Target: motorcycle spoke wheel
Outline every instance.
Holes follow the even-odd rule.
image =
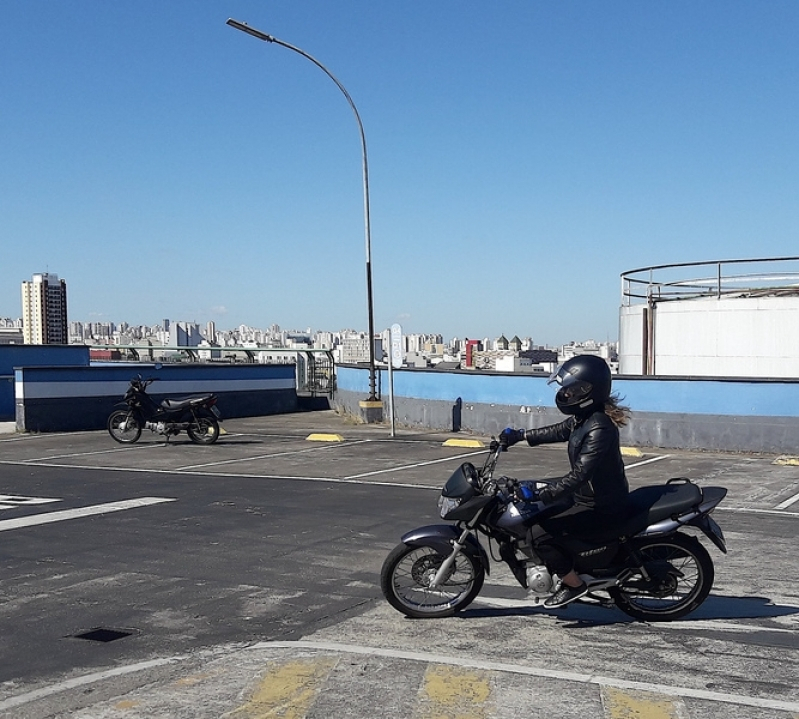
[[[142,429],[140,422],[134,414],[121,410],[112,413],[109,417],[107,424],[107,428],[111,437],[118,442],[123,443],[133,443],[137,441],[141,435]]]
[[[484,569],[479,560],[465,553],[460,553],[443,583],[434,589],[429,586],[447,556],[431,546],[409,546],[402,544],[395,548],[385,560],[381,574],[381,588],[386,599],[393,607],[407,616],[415,618],[428,618],[449,616],[469,605],[477,595],[482,587],[484,579]]]
[[[199,444],[212,444],[216,442],[220,434],[218,421],[212,416],[200,415],[188,424],[187,433],[192,441]]]
[[[649,579],[638,572],[623,581],[610,592],[615,602],[620,609],[632,617],[645,621],[666,621],[681,618],[700,606],[708,596],[714,582],[714,568],[711,558],[703,546],[692,537],[676,534],[666,538],[645,540],[637,548],[643,558]]]

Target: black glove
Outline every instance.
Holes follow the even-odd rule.
[[[526,430],[521,429],[505,428],[500,434],[499,440],[502,445],[509,447],[525,439]]]
[[[505,478],[505,490],[509,496],[513,497],[517,497],[517,493],[520,487],[520,483],[517,479],[513,478]]]

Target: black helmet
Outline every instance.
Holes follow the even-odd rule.
[[[608,364],[600,357],[593,355],[578,355],[561,364],[549,378],[548,383],[557,382],[560,387],[555,398],[557,407],[565,414],[585,414],[593,411],[609,399],[611,391],[611,373]]]

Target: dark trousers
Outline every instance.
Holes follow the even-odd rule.
[[[564,534],[588,540],[594,535],[620,521],[624,514],[602,512],[584,505],[574,505],[559,514],[542,521],[540,525],[532,528],[532,541],[535,549],[550,571],[562,577],[574,569],[574,557],[558,540]]]

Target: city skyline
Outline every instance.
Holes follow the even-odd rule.
[[[147,0],[128,5],[89,0],[74,6],[39,0],[4,6],[0,37],[0,129],[9,140],[0,150],[0,238],[6,253],[0,267],[0,316],[18,315],[18,282],[36,272],[55,272],[69,280],[71,317],[107,319],[126,317],[154,325],[165,315],[230,326],[278,323],[282,326],[367,327],[361,146],[352,113],[334,83],[303,57],[225,26],[231,16],[300,47],[324,63],[347,88],[362,118],[369,154],[375,330],[399,322],[411,332],[439,331],[455,337],[520,332],[555,346],[575,338],[618,339],[621,272],[652,265],[711,260],[794,254],[799,220],[799,86],[799,4],[786,0],[760,5],[715,0],[650,4],[622,0],[612,4],[504,2],[498,7],[445,0],[435,3],[303,0],[266,6],[255,0],[197,0],[188,7]]]
[[[17,325],[24,331],[25,343],[47,344],[41,330],[46,324],[47,309],[42,298],[33,313],[30,306],[31,287],[47,287],[47,280],[58,284],[58,292],[54,295],[59,322],[63,322],[63,329],[57,329],[57,337],[68,337],[68,343],[82,342],[92,338],[110,337],[124,333],[135,338],[152,337],[159,331],[169,332],[172,325],[180,325],[207,328],[199,333],[209,341],[217,341],[207,336],[211,332],[226,336],[245,336],[244,342],[258,341],[259,336],[274,338],[279,334],[291,336],[329,334],[335,336],[367,335],[369,331],[352,327],[332,329],[305,324],[302,328],[283,328],[276,322],[256,326],[242,323],[234,326],[217,326],[217,321],[199,322],[195,320],[183,320],[167,317],[153,323],[141,323],[118,320],[97,319],[83,320],[70,319],[66,300],[67,290],[66,280],[53,273],[34,273],[31,280],[22,280],[22,315],[16,318],[0,316],[0,327],[11,328]],[[478,339],[486,345],[501,340],[524,339],[524,343],[530,346],[549,347],[591,343],[600,344],[615,344],[614,340],[608,338],[603,341],[592,338],[575,339],[555,344],[534,341],[529,333],[502,332],[484,335],[458,336],[435,331],[409,332],[403,330],[403,334],[415,337],[436,338],[438,343]],[[391,329],[376,327],[375,337],[386,336]],[[31,339],[34,325],[39,333],[37,342]],[[26,330],[25,316],[28,320]]]

